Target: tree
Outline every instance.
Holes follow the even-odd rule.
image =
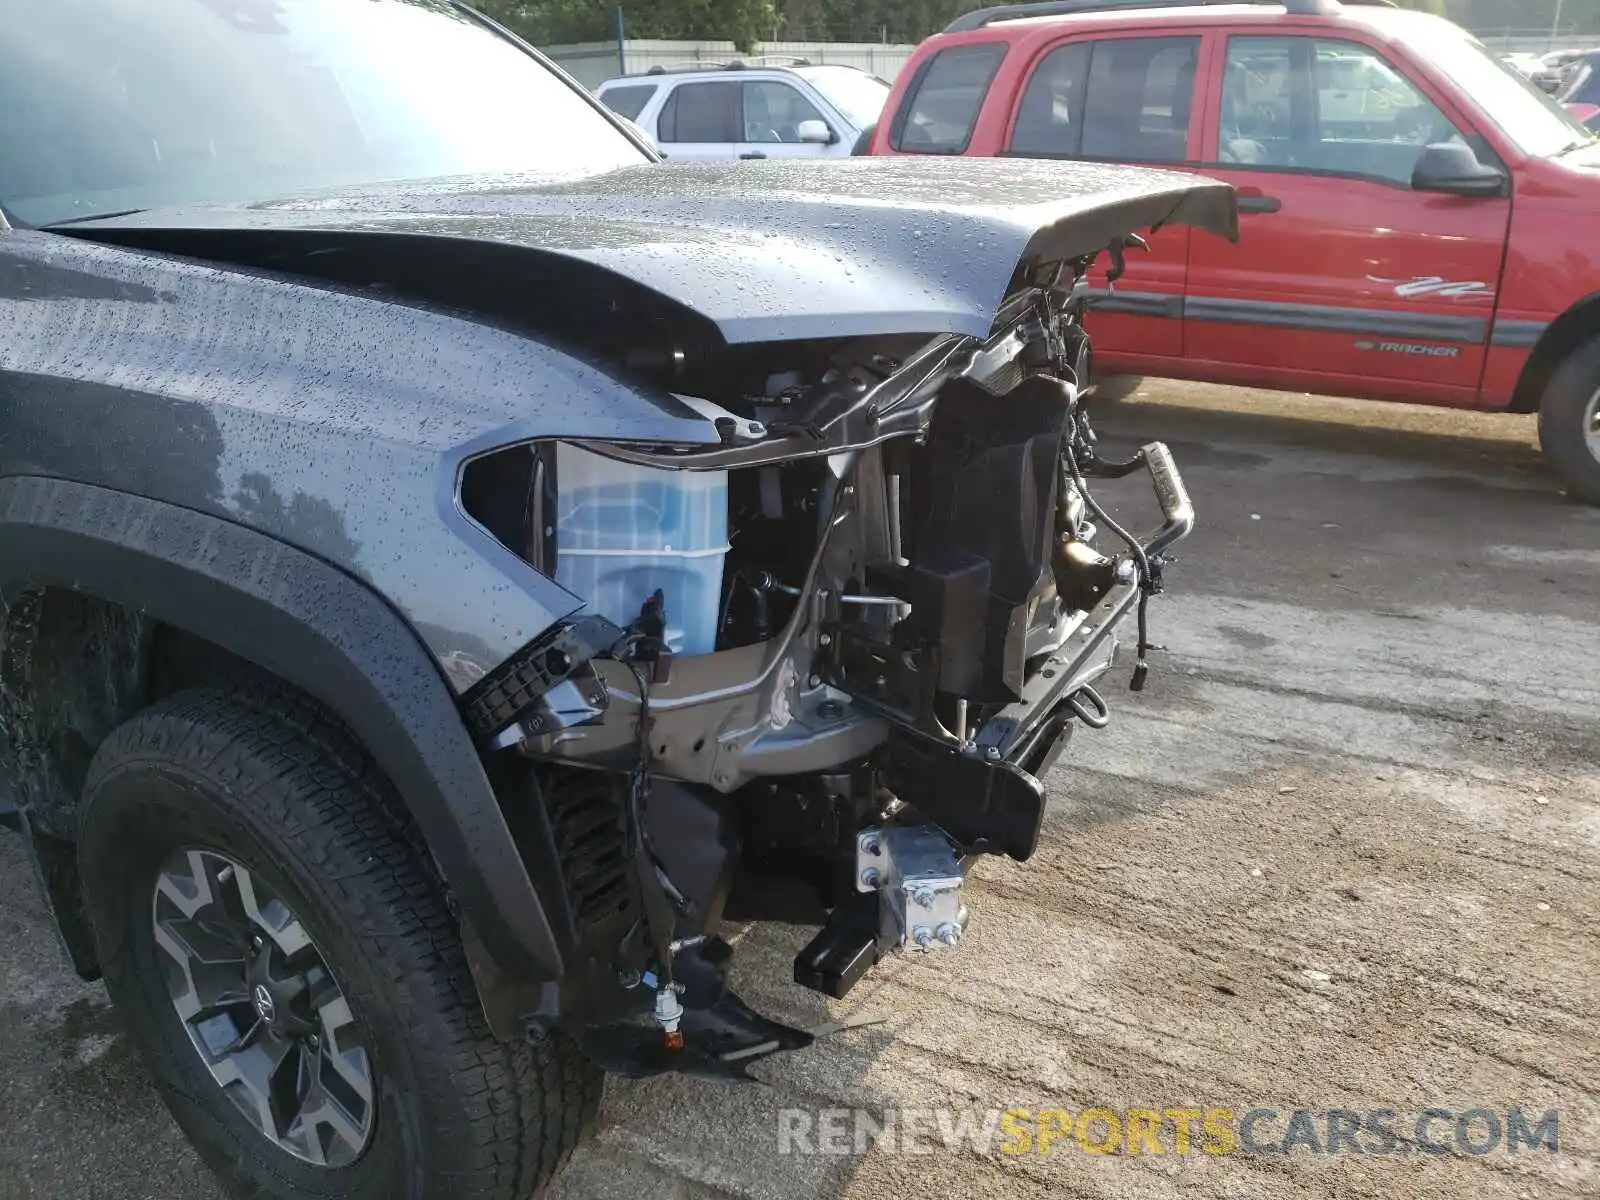
[[[758,42],[771,37],[778,20],[773,0],[638,0],[621,6],[626,36],[633,38],[657,38],[699,40],[732,40],[741,51],[750,51]],[[618,4],[613,0],[479,0],[477,7],[539,46],[614,39],[617,34]]]
[[[780,23],[782,37],[793,40],[817,40],[915,42],[942,28],[957,15],[979,5],[971,0],[782,0]]]

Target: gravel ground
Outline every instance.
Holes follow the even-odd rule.
[[[734,1088],[672,1079],[609,1086],[603,1131],[552,1189],[557,1198],[846,1197],[1534,1197],[1600,1194],[1600,618],[1600,514],[1566,501],[1539,467],[1529,420],[1161,384],[1105,410],[1108,442],[1164,437],[1183,464],[1202,522],[1152,610],[1156,639],[1170,647],[1142,695],[1111,682],[1112,727],[1080,738],[1048,781],[1053,801],[1040,851],[1028,864],[986,860],[974,873],[970,936],[959,953],[887,962],[838,1004],[785,983],[804,931],[761,925],[738,933],[743,992],[755,1006],[808,1026],[840,1015],[883,1020],[756,1069],[771,1086]],[[61,962],[15,838],[0,838],[0,1197],[212,1197],[218,1193],[159,1105],[99,988],[77,984]],[[1042,1156],[966,1146],[914,1155],[879,1145],[853,1155],[779,1154],[779,1110],[1054,1107],[1396,1109],[1400,1141],[1392,1155],[1087,1155],[1067,1137]],[[1424,1109],[1559,1110],[1559,1151],[1421,1154],[1410,1119]]]

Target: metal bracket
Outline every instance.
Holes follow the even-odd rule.
[[[948,837],[935,825],[873,827],[858,833],[856,848],[856,884],[858,892],[877,892],[879,899],[879,951],[900,950],[911,944],[925,950],[956,947],[965,929],[969,915],[960,897],[965,872]]]

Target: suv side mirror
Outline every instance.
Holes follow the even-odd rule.
[[[1434,143],[1425,147],[1415,164],[1411,184],[1414,190],[1469,196],[1502,195],[1507,179],[1501,169],[1483,164],[1469,145],[1461,142]]]
[[[818,119],[810,119],[799,122],[796,128],[797,137],[801,143],[830,145],[838,142],[838,136],[825,121]]]

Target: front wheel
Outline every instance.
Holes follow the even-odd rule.
[[[241,1195],[265,1198],[522,1200],[549,1178],[591,1122],[598,1104],[600,1077],[564,1042],[500,1044],[486,1029],[442,886],[400,812],[391,788],[342,729],[290,697],[268,709],[221,690],[174,696],[119,727],[96,753],[86,784],[78,856],[106,984],[169,1109],[205,1161]]]
[[[1589,503],[1600,506],[1600,337],[1594,337],[1570,354],[1555,370],[1545,390],[1539,410],[1539,432],[1541,448],[1549,463],[1573,495]]]

